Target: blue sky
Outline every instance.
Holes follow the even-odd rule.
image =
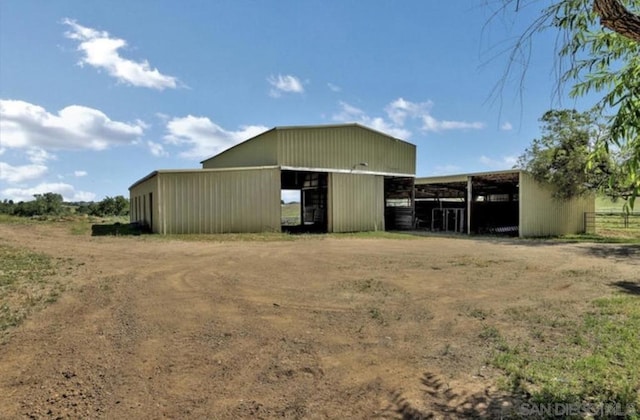
[[[519,13],[515,22],[510,15],[487,23],[493,10],[486,0],[423,1],[288,0],[168,1],[4,0],[0,2],[0,199],[29,200],[33,194],[53,191],[70,201],[100,200],[107,196],[126,195],[131,184],[156,169],[198,168],[200,161],[274,126],[309,125],[357,122],[417,144],[417,176],[423,176],[510,168],[539,131],[538,118],[549,108],[559,106],[553,95],[556,83],[554,60],[555,33],[541,34],[536,38],[521,95],[518,69],[497,101],[490,98],[494,85],[500,81],[508,61],[502,52],[538,13],[544,1]],[[562,106],[577,106],[569,99]]]

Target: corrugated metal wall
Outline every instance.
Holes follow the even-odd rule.
[[[595,197],[581,197],[568,200],[557,200],[552,197],[552,191],[550,187],[542,185],[536,182],[530,174],[520,172],[520,191],[519,196],[520,214],[519,233],[520,237],[544,236],[551,236],[578,233],[584,232],[584,212],[595,212]]]
[[[384,230],[384,176],[331,173],[329,177],[329,185],[328,228],[329,232],[347,232]]]
[[[158,175],[154,175],[134,186],[130,190],[130,223],[140,223],[145,225],[149,225],[153,232],[157,232],[158,221],[157,217],[159,208],[158,191]]]
[[[277,129],[278,137],[278,164],[285,166],[313,168],[323,168],[371,171],[389,173],[415,174],[416,149],[414,145],[386,136],[365,128],[356,126],[347,126],[337,127],[310,127],[302,129]],[[360,163],[367,163],[367,166],[361,166]]]
[[[159,182],[159,192],[162,202],[158,219],[161,223],[158,232],[167,234],[176,233],[214,233],[280,231],[281,214],[280,195],[280,172],[278,168],[229,171],[212,171],[160,173]]]
[[[241,143],[219,155],[211,159],[202,162],[203,168],[227,168],[238,167],[261,166],[269,166],[277,164],[277,131],[272,129],[246,142]]]

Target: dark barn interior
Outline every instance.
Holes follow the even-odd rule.
[[[414,177],[384,177],[384,184],[385,212],[385,230],[411,230],[414,226],[414,209],[413,205],[414,195]]]
[[[417,180],[415,188],[415,201],[416,228],[439,232],[518,235],[519,217],[519,172],[515,171],[504,172],[472,175],[465,177],[443,177],[426,180]],[[471,206],[468,205],[469,193],[469,177],[471,186]],[[468,223],[469,209],[471,213],[470,233]]]

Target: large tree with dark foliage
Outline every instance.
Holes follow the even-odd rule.
[[[517,166],[530,172],[537,181],[552,184],[555,198],[566,199],[582,195],[600,192],[614,198],[628,198],[631,193],[624,170],[620,163],[625,157],[621,150],[606,152],[597,149],[596,145],[607,136],[607,129],[595,112],[580,113],[574,110],[550,110],[540,118],[542,137],[533,140],[532,144],[519,159]]]

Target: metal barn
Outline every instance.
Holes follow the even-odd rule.
[[[130,186],[131,221],[147,225],[153,232],[165,234],[176,233],[212,233],[281,231],[281,190],[298,190],[300,195],[301,217],[301,229],[322,232],[340,232],[381,230],[412,226],[416,149],[415,145],[356,124],[317,126],[277,127],[248,140],[202,162],[202,169],[155,171]]]
[[[508,234],[522,237],[551,236],[585,232],[584,213],[595,211],[595,197],[581,197],[568,200],[558,200],[553,198],[550,186],[537,183],[530,174],[519,170],[501,171],[421,178],[415,180],[415,202],[416,226],[434,231],[444,231],[475,234]]]

